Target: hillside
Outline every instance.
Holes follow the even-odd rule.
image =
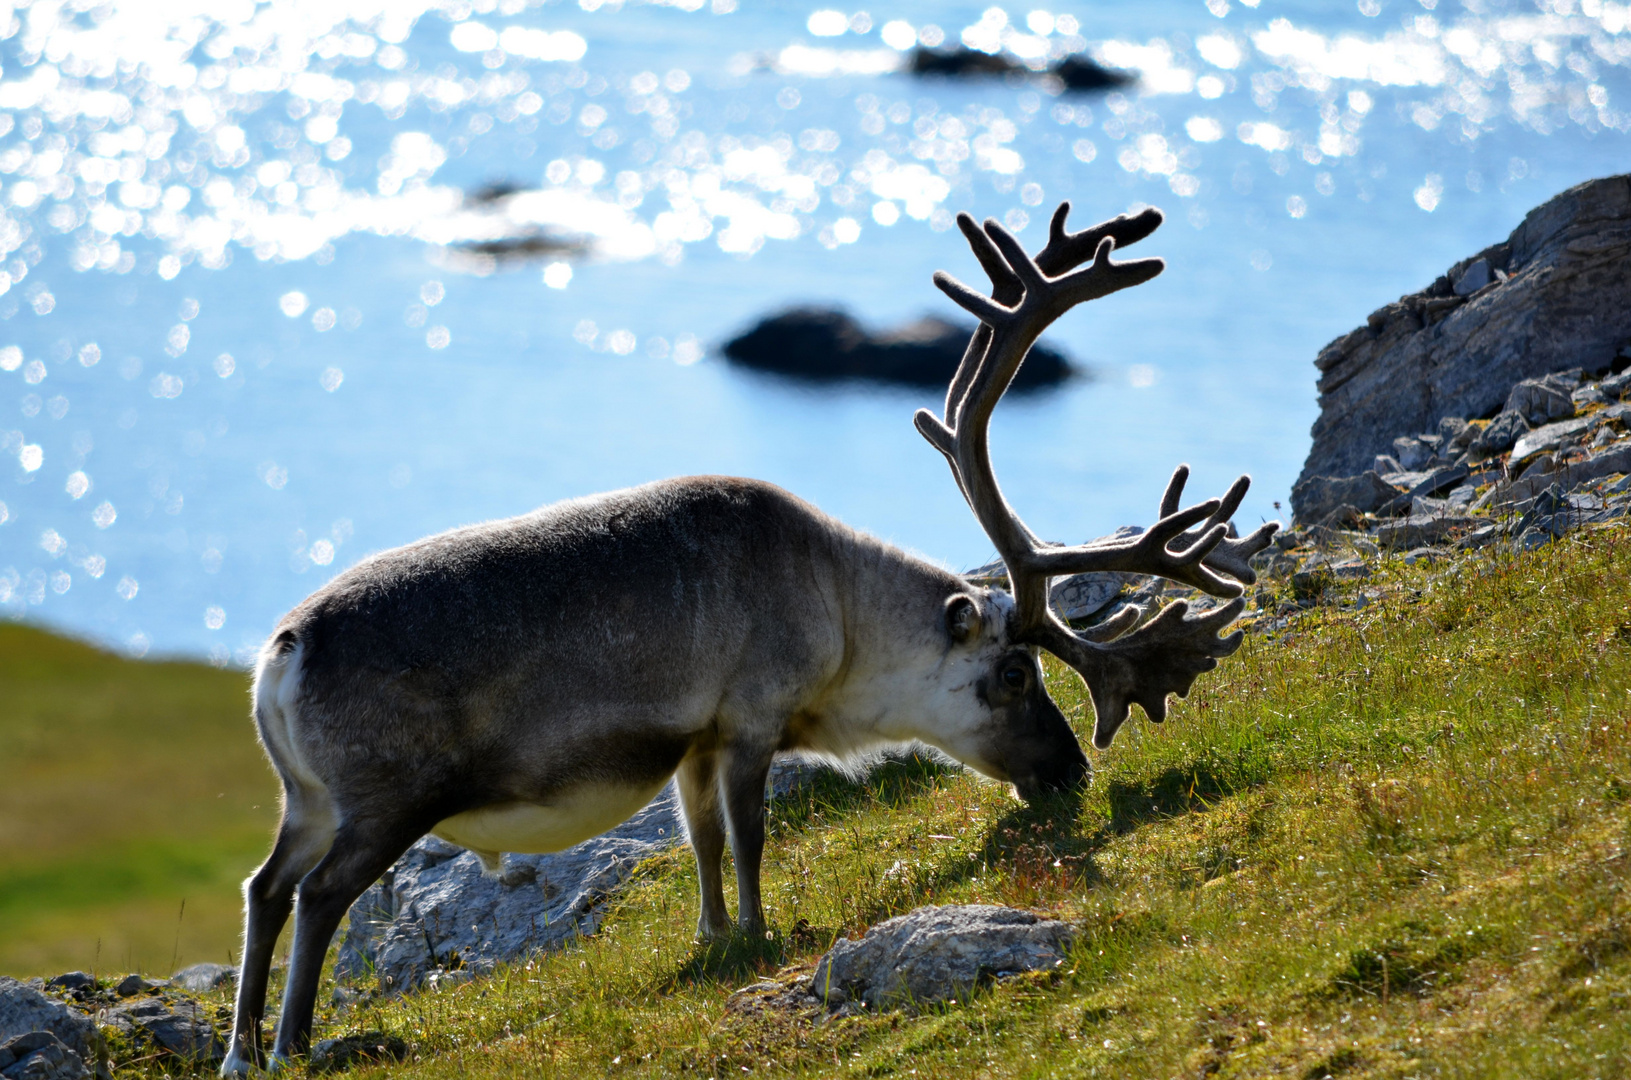
[[[771,938],[705,950],[691,941],[698,903],[688,851],[651,860],[594,939],[484,978],[399,999],[321,1000],[318,1037],[380,1029],[406,1040],[414,1056],[391,1076],[769,1075],[966,1076],[1610,1077],[1631,1072],[1631,907],[1624,889],[1631,866],[1631,604],[1631,534],[1619,525],[1583,529],[1548,547],[1515,556],[1502,545],[1446,562],[1377,560],[1368,579],[1336,582],[1317,602],[1292,603],[1289,581],[1259,594],[1269,619],[1159,727],[1136,719],[1098,763],[1098,778],[1081,799],[1026,809],[999,787],[923,761],[885,766],[862,785],[829,778],[774,806],[764,875]],[[808,969],[832,939],[925,903],[1005,903],[1055,913],[1082,928],[1068,964],[1051,976],[1006,980],[961,1006],[822,1022],[730,1002],[742,986]],[[1082,732],[1092,714],[1068,671],[1050,668],[1055,694]],[[239,678],[176,668],[201,701]],[[179,695],[155,670],[150,683],[129,675],[126,694]],[[232,875],[223,872],[217,901],[233,907]],[[261,790],[266,780],[246,764],[241,784]],[[241,722],[234,730],[253,765],[253,744]],[[172,708],[143,706],[155,723]]]
[[[171,961],[224,961],[236,946],[241,916],[237,885],[263,857],[276,817],[277,782],[255,743],[244,674],[188,663],[146,663],[122,659],[30,627],[0,622],[0,974],[48,974],[73,968],[106,971],[140,968],[168,972]]]

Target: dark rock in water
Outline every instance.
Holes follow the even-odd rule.
[[[912,74],[920,76],[958,78],[976,78],[998,76],[1030,76],[1038,73],[1025,63],[1006,53],[993,54],[960,46],[947,48],[914,47],[909,57],[907,67]],[[1137,82],[1135,74],[1103,66],[1087,57],[1071,55],[1046,69],[1046,73],[1058,79],[1067,90],[1082,92],[1116,89]]]
[[[312,1046],[309,1061],[310,1071],[319,1074],[340,1071],[359,1065],[403,1061],[408,1055],[409,1049],[405,1041],[398,1037],[381,1032],[370,1032],[362,1034],[321,1040]]]
[[[1429,287],[1374,312],[1365,325],[1328,345],[1317,358],[1321,413],[1313,427],[1313,444],[1298,483],[1315,476],[1351,476],[1391,449],[1392,438],[1404,433],[1433,431],[1441,417],[1487,417],[1498,411],[1517,382],[1580,366],[1594,372],[1625,365],[1616,358],[1631,333],[1631,191],[1631,174],[1579,184],[1530,212],[1509,238],[1458,263]],[[1474,290],[1482,260],[1492,279]]]
[[[1006,55],[988,53],[959,46],[948,49],[920,47],[913,48],[908,60],[908,70],[915,75],[965,78],[1003,75],[1013,72],[1029,72],[1025,67]]]
[[[724,346],[726,358],[744,366],[814,381],[869,380],[944,388],[954,375],[974,328],[930,316],[894,330],[872,335],[844,311],[822,308],[799,308],[770,317]],[[1063,355],[1040,342],[1032,348],[1017,374],[1012,387],[1019,391],[1056,385],[1074,374],[1072,366]]]
[[[1072,55],[1065,58],[1049,69],[1050,73],[1059,78],[1067,89],[1080,92],[1117,89],[1136,82],[1136,75],[1128,72],[1103,66],[1086,57]]]
[[[1299,522],[1314,523],[1319,522],[1341,506],[1349,506],[1361,513],[1374,512],[1401,493],[1381,478],[1373,469],[1354,476],[1342,477],[1313,476],[1300,481],[1293,491],[1291,497],[1294,516]]]
[[[0,1076],[10,1080],[88,1080],[93,1074],[81,1056],[48,1031],[37,1031],[21,1035],[0,1044]]]

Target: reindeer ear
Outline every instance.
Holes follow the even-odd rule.
[[[948,599],[945,606],[946,629],[952,640],[958,644],[965,644],[975,639],[981,632],[983,620],[979,609],[973,598],[964,594],[957,594]]]

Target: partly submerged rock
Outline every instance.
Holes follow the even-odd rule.
[[[1313,427],[1313,444],[1298,483],[1317,476],[1352,476],[1390,449],[1396,435],[1434,430],[1440,419],[1489,416],[1501,407],[1517,382],[1577,367],[1596,372],[1610,368],[1631,337],[1631,238],[1631,175],[1589,181],[1562,193],[1531,212],[1508,239],[1462,261],[1422,292],[1406,296],[1370,315],[1366,325],[1329,344],[1317,358],[1321,412]],[[1464,296],[1457,293],[1479,279],[1478,262],[1483,261],[1493,278]],[[1485,456],[1505,450],[1522,432],[1510,432],[1506,446],[1482,448]]]
[[[954,376],[974,328],[931,316],[891,331],[872,334],[846,312],[827,308],[809,307],[790,310],[766,319],[724,346],[725,357],[743,366],[813,381],[868,380],[944,388]],[[1074,372],[1065,356],[1040,343],[1033,347],[1012,383],[1015,390],[1037,389],[1061,383]]]
[[[853,1001],[871,1008],[922,1005],[962,997],[992,979],[1028,971],[1050,970],[1062,963],[1075,932],[1067,924],[1021,910],[990,905],[928,906],[871,927],[860,940],[839,940],[817,964],[809,992],[832,1008]]]

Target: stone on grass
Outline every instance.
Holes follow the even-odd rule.
[[[0,1045],[0,1076],[10,1080],[88,1080],[93,1074],[80,1054],[47,1031],[36,1031],[17,1036]]]
[[[152,993],[164,987],[165,983],[161,981],[148,979],[138,974],[130,974],[113,986],[114,992],[120,997],[130,997]]]
[[[102,1040],[92,1019],[63,1002],[47,996],[35,987],[6,976],[0,976],[0,1042],[7,1041],[17,1036],[44,1031],[54,1036],[86,1062],[96,1062],[101,1059]]]
[[[150,996],[119,1005],[102,1013],[102,1022],[137,1042],[164,1054],[195,1063],[218,1063],[225,1057],[225,1045],[198,1001],[186,998],[168,1001]]]
[[[320,1040],[312,1046],[309,1061],[309,1071],[319,1074],[340,1071],[359,1065],[402,1061],[408,1057],[409,1049],[404,1039],[382,1032],[368,1032],[355,1035]]]
[[[1021,910],[989,905],[927,906],[871,927],[860,940],[840,940],[820,959],[813,976],[810,992],[830,1008],[856,1001],[870,1008],[919,1006],[964,997],[991,979],[1024,972],[1053,969],[1063,962],[1074,933],[1069,925]]]
[[[216,963],[199,963],[178,971],[170,978],[170,985],[196,993],[204,993],[235,982],[237,975],[236,969],[227,965]]]

